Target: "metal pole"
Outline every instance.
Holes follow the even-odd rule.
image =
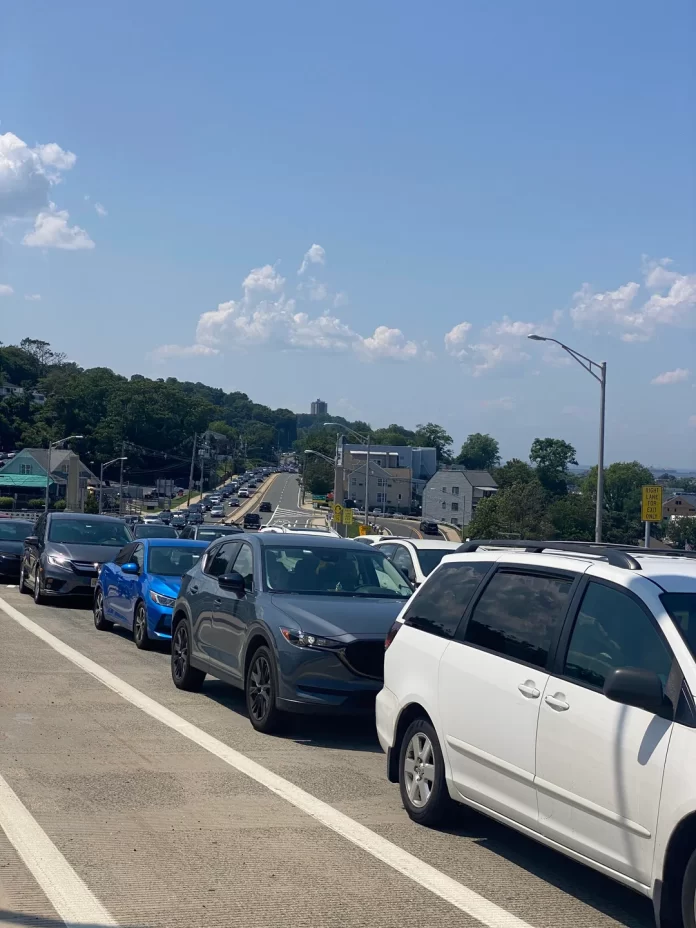
[[[124,456],[125,444],[126,443],[122,442],[120,468],[119,491],[119,516],[121,516],[123,512],[123,480],[124,460]]]
[[[46,482],[45,497],[45,512],[47,513],[49,509],[49,488],[51,469],[51,456],[52,446],[49,441],[47,460]]]
[[[651,524],[649,521],[645,521],[644,544],[644,546],[647,550],[650,546],[651,530]]]
[[[368,433],[367,438],[366,476],[365,485],[366,494],[365,504],[364,523],[367,528],[368,525],[369,496],[370,480],[370,461],[371,439],[371,433]]]
[[[194,437],[191,461],[189,480],[188,495],[187,502],[187,506],[190,506],[194,475],[195,458],[197,439],[197,433],[194,433]]]
[[[98,498],[98,511],[100,515],[102,512],[103,478],[104,470],[104,463],[102,462],[100,470],[100,482]]]
[[[602,528],[604,493],[604,453],[605,429],[606,372],[607,368],[606,362],[601,362],[600,367],[600,415],[597,483],[595,542],[602,543]]]

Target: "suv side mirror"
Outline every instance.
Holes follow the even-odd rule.
[[[38,536],[33,534],[25,537],[24,541],[25,545],[32,546],[36,546],[39,544],[39,540]]]
[[[236,593],[240,595],[245,592],[245,581],[241,574],[235,571],[231,571],[230,573],[222,575],[218,578],[219,586],[224,590]]]
[[[606,678],[603,691],[607,699],[626,705],[642,709],[655,714],[659,713],[670,703],[665,696],[662,683],[657,674],[652,671],[629,667],[614,669]]]
[[[121,571],[126,574],[139,574],[139,567],[137,563],[133,562],[127,562],[121,566]]]

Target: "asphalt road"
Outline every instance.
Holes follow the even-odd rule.
[[[300,508],[298,475],[281,473],[267,479],[258,487],[251,500],[240,499],[241,506],[237,508],[225,504],[225,521],[242,521],[244,512],[258,512],[262,525],[274,524],[295,527],[307,527],[317,518],[312,511]],[[259,507],[263,501],[271,504],[271,512],[259,512]],[[221,521],[211,519],[209,511],[205,516],[205,521]]]
[[[249,725],[241,692],[209,678],[198,695],[180,692],[172,685],[167,651],[138,652],[128,632],[96,632],[89,606],[37,606],[15,588],[0,587],[0,827],[0,926],[120,925],[124,928],[231,928],[402,928],[413,923],[452,928],[618,928],[650,928],[652,907],[645,899],[478,814],[461,809],[442,830],[423,829],[410,822],[402,808],[398,788],[388,783],[373,723],[296,718],[282,737],[261,736]],[[289,480],[275,490],[276,512],[290,511]]]

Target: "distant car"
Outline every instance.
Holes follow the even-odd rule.
[[[239,507],[240,503],[238,498],[234,497],[233,497],[228,500],[228,506],[234,508]]]
[[[204,513],[198,510],[193,510],[195,511],[189,513],[188,522],[194,524],[202,524],[204,521]]]
[[[172,515],[171,522],[172,526],[177,527],[186,525],[186,516],[182,513],[177,512]]]
[[[36,524],[34,532],[25,538],[23,555],[20,569],[19,588],[23,594],[32,591],[36,604],[43,604],[50,598],[79,595],[93,595],[101,565],[113,559],[124,546],[132,541],[131,531],[122,520],[111,517],[68,512],[49,512],[41,515]]]
[[[423,534],[430,535],[439,535],[439,528],[437,523],[433,521],[427,520],[422,520],[419,526],[420,530]]]
[[[363,535],[357,536],[351,540],[367,545],[374,545],[377,541],[381,541],[385,536],[381,535]]]
[[[0,522],[0,582],[18,582],[19,577],[25,538],[33,533],[34,525],[33,521],[8,518],[2,518]]]
[[[134,526],[132,530],[134,538],[138,539],[149,538],[177,538],[178,534],[176,530],[173,526],[169,526],[162,523],[158,524],[154,523],[145,523]]]
[[[259,507],[259,512],[272,512],[272,507],[271,503],[267,501],[262,501]]]
[[[243,523],[244,529],[256,529],[260,528],[261,524],[261,519],[259,513],[246,513],[244,516]]]
[[[245,487],[241,487],[237,495],[241,498],[248,498],[250,495],[250,491]]]
[[[224,507],[221,505],[214,505],[211,510],[211,517],[214,519],[219,518],[223,518],[225,513],[224,512]]]
[[[216,539],[227,535],[240,534],[242,530],[241,526],[226,524],[214,524],[208,523],[199,525],[189,525],[182,530],[179,536],[182,540],[201,540],[205,541],[209,544]]]
[[[383,510],[379,507],[374,507],[372,510],[372,514],[375,515],[382,515]]]
[[[132,629],[136,646],[143,650],[149,649],[153,641],[171,638],[172,609],[180,588],[182,576],[196,564],[207,548],[204,542],[163,539],[148,539],[126,545],[113,561],[104,564],[100,572],[94,600],[94,624],[99,631],[109,630],[115,623]]]

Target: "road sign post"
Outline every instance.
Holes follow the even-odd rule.
[[[651,522],[662,522],[663,514],[663,488],[658,485],[647,485],[642,487],[641,518],[645,525],[644,546],[648,549],[650,545],[651,527]]]

